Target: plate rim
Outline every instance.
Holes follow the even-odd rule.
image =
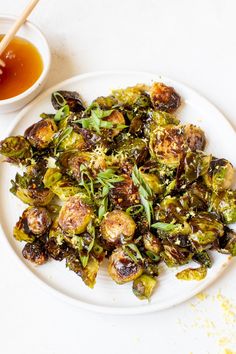
[[[231,262],[231,257],[227,257],[218,272],[206,283],[201,283],[186,295],[176,299],[174,304],[169,301],[163,306],[158,306],[158,303],[152,304],[151,301],[148,305],[145,301],[144,306],[135,306],[131,307],[119,306],[114,307],[110,306],[97,305],[80,300],[64,293],[50,285],[31,269],[26,264],[16,253],[3,229],[0,219],[0,231],[3,236],[4,244],[8,248],[13,259],[19,264],[24,266],[19,268],[22,269],[38,284],[48,293],[50,293],[65,302],[83,309],[105,314],[122,315],[129,315],[151,313],[168,309],[170,309],[180,304],[185,302],[214,283],[221,275]],[[12,123],[6,131],[4,135],[9,136],[16,126],[28,111],[30,111],[35,105],[39,101],[46,97],[61,86],[92,77],[96,77],[106,75],[146,75],[153,76],[153,79],[158,78],[162,81],[169,81],[173,86],[176,84],[185,88],[192,94],[196,95],[214,111],[216,115],[216,119],[221,119],[235,134],[235,130],[233,126],[219,109],[209,100],[195,90],[180,81],[174,80],[163,75],[152,72],[125,70],[110,70],[108,71],[94,71],[81,74],[75,75],[48,88],[29,103],[18,113]]]

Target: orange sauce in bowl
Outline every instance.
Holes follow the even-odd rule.
[[[16,96],[27,90],[29,88],[35,83],[41,74],[43,70],[43,62],[40,54],[35,46],[27,40],[20,37],[15,37],[8,46],[0,57],[5,62],[6,66],[1,68],[3,72],[0,76],[0,100],[2,100]],[[0,42],[4,35],[0,33]]]

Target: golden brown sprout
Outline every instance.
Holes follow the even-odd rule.
[[[130,215],[123,211],[119,210],[112,210],[114,211],[108,213],[103,220],[101,224],[101,233],[103,238],[110,243],[117,243],[125,241],[128,241],[132,239],[135,231],[136,225],[134,221]]]
[[[174,88],[164,85],[166,84],[156,82],[151,86],[150,91],[150,95],[152,103],[154,107],[155,108],[161,111],[164,111],[170,113],[174,112],[180,105],[181,101],[180,97],[174,89]]]
[[[184,127],[184,137],[187,147],[192,151],[200,150],[204,150],[206,142],[206,140],[204,132],[198,127],[191,124],[189,124]]]
[[[39,240],[37,240],[32,243],[26,243],[22,251],[22,254],[24,258],[38,265],[41,265],[47,262],[48,258],[48,256],[44,246],[44,243]]]
[[[147,233],[143,235],[143,240],[145,249],[154,253],[155,254],[159,254],[161,252],[162,246],[161,248],[161,243],[160,239],[159,239],[150,232],[147,232]]]
[[[54,136],[54,135],[57,131],[58,130],[55,122],[51,119],[43,119],[32,125],[26,130],[24,135],[27,140],[29,141],[32,146],[38,149],[43,149],[47,148],[52,141]]]
[[[74,196],[70,197],[67,201],[62,207],[59,214],[59,224],[63,231],[69,234],[79,234],[86,231],[87,226],[91,220],[93,216],[93,212],[92,207],[87,204],[79,194]]]
[[[25,221],[26,222],[30,232],[31,232],[35,235],[42,235],[47,232],[47,231],[51,224],[51,218],[49,213],[46,208],[40,207],[28,207],[24,212],[22,216],[22,217]]]
[[[108,272],[111,277],[116,283],[121,284],[132,281],[133,280],[137,278],[141,275],[143,271],[143,266],[133,261],[125,252],[122,248],[117,248],[112,254],[109,259],[108,270]]]
[[[126,209],[131,206],[140,203],[140,199],[138,191],[138,189],[134,184],[132,180],[129,176],[125,176],[123,181],[115,183],[113,188],[111,188],[109,196],[112,203],[115,207],[123,209]]]

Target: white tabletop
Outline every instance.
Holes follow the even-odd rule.
[[[44,31],[52,50],[53,58],[52,68],[46,87],[74,75],[90,71],[119,69],[156,72],[185,83],[204,95],[220,109],[236,127],[235,82],[236,76],[236,27],[235,22],[236,4],[235,0],[107,0],[42,0],[30,18]],[[219,280],[199,296],[175,308],[143,316],[110,316],[86,312],[62,302],[46,293],[21,270],[0,240],[0,354],[72,354],[83,353],[116,354],[120,353],[201,354],[235,353],[236,349],[236,264],[235,259]],[[28,0],[1,0],[1,13],[17,14]],[[6,129],[14,118],[15,114],[0,116],[0,135],[3,136]]]

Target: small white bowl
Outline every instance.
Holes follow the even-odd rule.
[[[22,93],[18,95],[8,99],[0,100],[0,113],[6,113],[18,110],[31,101],[34,97],[38,95],[46,81],[49,71],[51,63],[51,55],[49,47],[47,42],[44,36],[41,32],[35,25],[28,21],[24,23],[16,35],[19,36],[27,40],[36,46],[42,58],[43,62],[43,70],[40,76],[37,80],[32,86]],[[17,18],[14,16],[0,15],[0,34],[5,34],[9,28]]]

